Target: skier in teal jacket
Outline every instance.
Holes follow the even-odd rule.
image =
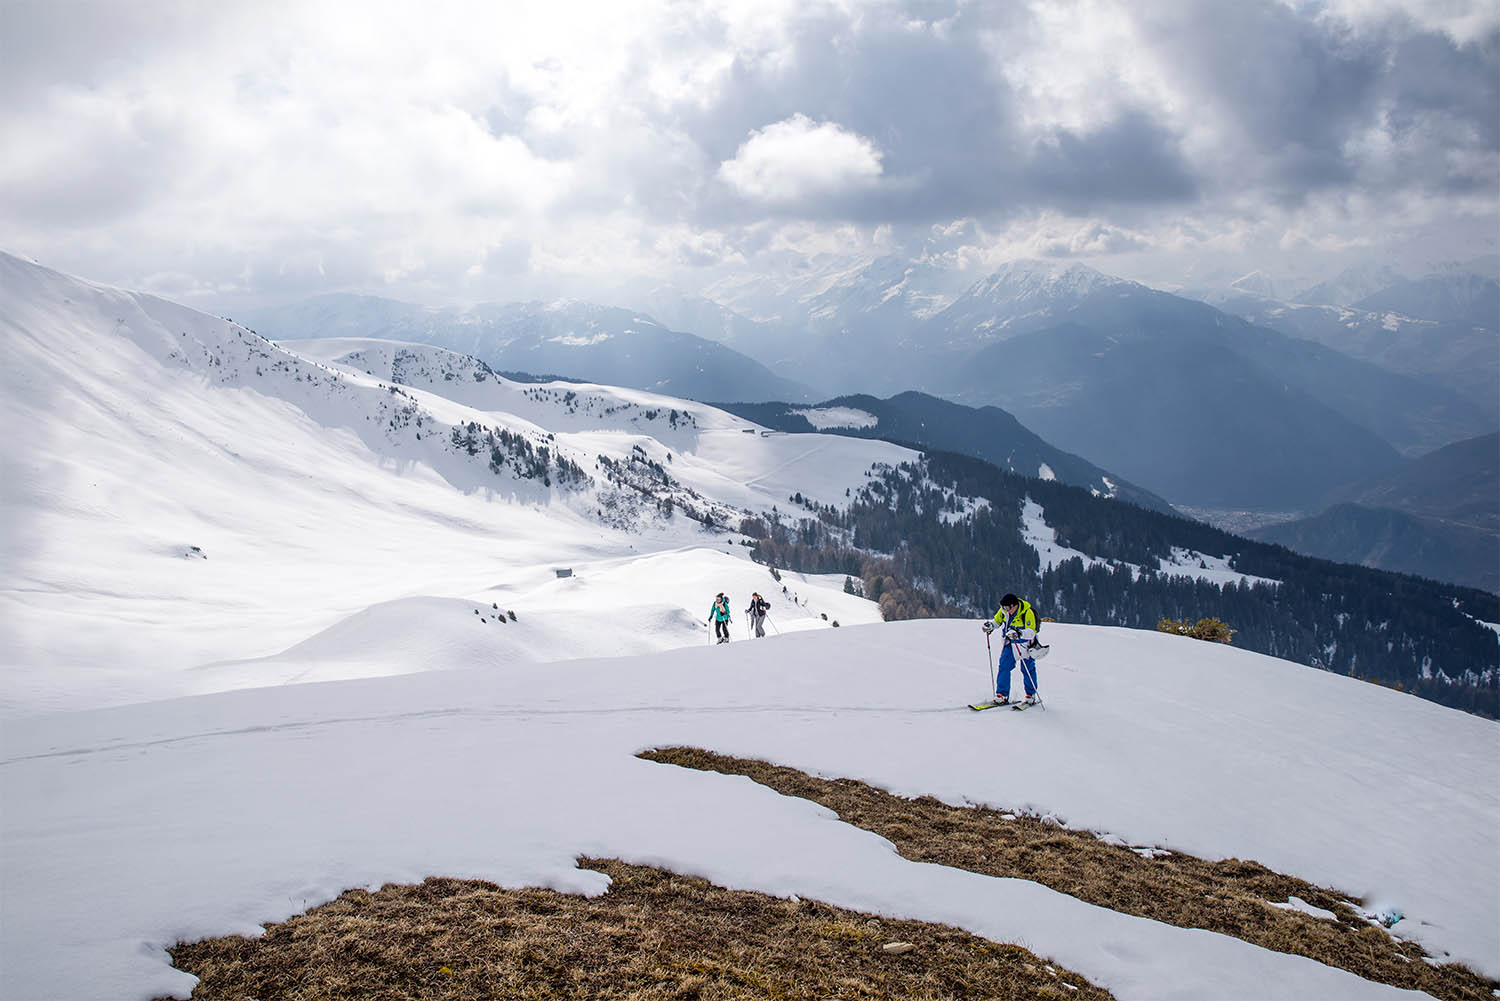
[[[718,643],[728,643],[730,638],[729,631],[730,612],[729,600],[724,593],[720,591],[713,604],[710,614],[710,620],[713,622]]]
[[[1001,599],[1000,608],[992,619],[984,623],[984,631],[988,634],[998,627],[1005,641],[998,664],[996,702],[1004,704],[1009,702],[1011,674],[1017,664],[1016,647],[1024,654],[1027,647],[1037,636],[1037,622],[1035,614],[1029,603],[1013,594],[1007,594]],[[1026,656],[1020,661],[1027,703],[1035,702],[1037,698],[1036,664],[1034,658]]]

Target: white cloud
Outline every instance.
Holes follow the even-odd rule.
[[[1393,18],[1401,18],[1421,27],[1441,31],[1461,45],[1479,42],[1500,28],[1500,7],[1489,0],[1326,0],[1319,8],[1320,17],[1336,19],[1357,28],[1381,27]],[[1304,6],[1294,0],[1282,0],[1288,7],[1297,10]]]
[[[871,141],[832,122],[817,123],[799,113],[752,133],[733,159],[722,162],[718,175],[743,197],[769,204],[790,204],[824,196],[843,194],[867,188],[880,179],[882,172],[882,153]]]

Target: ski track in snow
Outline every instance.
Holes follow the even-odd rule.
[[[825,450],[825,446],[819,445],[798,454],[764,473],[744,482],[749,486],[757,485],[795,465],[802,463]]]
[[[849,705],[803,705],[764,704],[724,706],[680,705],[631,705],[587,708],[497,707],[481,710],[451,709],[318,719],[242,728],[196,732],[150,741],[111,743],[93,747],[76,747],[14,757],[0,762],[0,766],[21,762],[63,758],[79,758],[99,754],[233,738],[252,734],[318,730],[332,727],[455,718],[494,719],[528,719],[544,717],[599,717],[689,713],[695,715],[732,714],[736,715],[777,714],[795,716],[850,713],[892,715],[955,714],[968,710],[966,704],[908,708]]]

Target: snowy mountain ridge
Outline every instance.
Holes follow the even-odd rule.
[[[971,286],[971,293],[997,299],[1032,300],[1043,298],[1076,298],[1110,286],[1139,284],[1108,275],[1081,263],[1022,258],[1007,262]]]

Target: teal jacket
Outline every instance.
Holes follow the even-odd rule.
[[[710,616],[711,621],[730,621],[730,613],[728,600],[726,599],[716,599],[711,609]]]

